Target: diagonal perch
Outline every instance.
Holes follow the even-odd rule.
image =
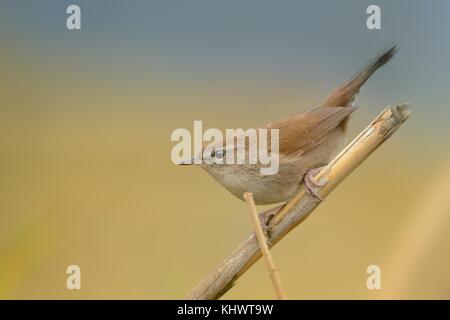
[[[315,179],[325,183],[319,190],[320,198],[325,199],[336,187],[346,177],[389,137],[393,134],[410,115],[410,109],[408,105],[404,104],[392,107],[388,107],[381,112],[370,125],[366,128],[324,168],[316,175]],[[262,255],[256,237],[252,234],[232,252],[230,256],[200,282],[186,298],[191,299],[218,299],[232,287],[235,281],[253,265]],[[267,240],[272,246],[282,239],[285,235],[307,218],[312,211],[320,204],[320,200],[307,194],[302,186],[297,196],[293,197],[280,211],[281,205],[267,211],[267,214],[275,214],[270,223],[271,232]]]

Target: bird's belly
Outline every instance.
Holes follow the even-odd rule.
[[[222,185],[230,191],[234,195],[242,200],[244,192],[252,192],[255,203],[259,205],[277,203],[286,201],[293,197],[297,192],[302,184],[303,178],[305,172],[299,168],[299,170],[291,171],[287,176],[283,167],[280,170],[277,174],[269,176],[256,176],[253,174],[249,175],[243,174],[239,177],[239,181],[235,181],[231,183],[222,183]]]
[[[277,203],[284,202],[290,200],[299,190],[302,184],[303,177],[299,177],[298,181],[287,183],[285,182],[281,184],[268,184],[264,185],[265,188],[256,189],[253,193],[254,200],[256,204],[261,205]]]

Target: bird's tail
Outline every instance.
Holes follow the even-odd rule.
[[[371,76],[376,70],[388,62],[395,54],[397,50],[397,46],[393,44],[393,46],[377,57],[367,64],[368,65],[355,75],[351,79],[351,80],[336,89],[326,98],[322,104],[322,106],[347,106],[352,104],[356,97],[361,87]]]

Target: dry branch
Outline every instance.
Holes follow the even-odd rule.
[[[325,199],[335,187],[387,139],[391,136],[410,115],[410,108],[406,105],[398,105],[394,107],[388,107],[365,129],[325,167],[315,176],[316,180],[326,183],[319,189],[320,198]],[[234,282],[256,262],[262,255],[255,234],[251,234],[238,248],[233,251],[229,257],[213,271],[206,276],[193,290],[187,298],[192,299],[218,299],[233,286]],[[271,233],[266,240],[272,246],[282,239],[288,232],[305,220],[314,209],[320,204],[320,200],[306,193],[303,186],[299,192],[281,211],[279,206],[268,210],[266,214],[276,214],[270,222]]]
[[[244,198],[249,208],[250,213],[252,222],[259,245],[261,249],[262,254],[267,265],[272,282],[276,295],[279,300],[284,300],[286,299],[284,291],[282,287],[281,282],[277,268],[276,268],[270,253],[263,230],[262,229],[254,201],[252,193],[246,192],[248,193],[244,193]]]

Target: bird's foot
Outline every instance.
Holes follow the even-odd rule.
[[[269,212],[266,212],[258,214],[259,221],[262,229],[265,234],[270,235],[270,229],[271,231],[270,223],[271,219],[274,217],[274,214]]]
[[[313,196],[321,201],[323,201],[322,197],[320,195],[320,188],[327,182],[323,181],[320,181],[320,182],[315,179],[315,175],[320,172],[323,168],[324,166],[317,168],[308,170],[305,175],[304,178],[304,182],[306,191]]]

